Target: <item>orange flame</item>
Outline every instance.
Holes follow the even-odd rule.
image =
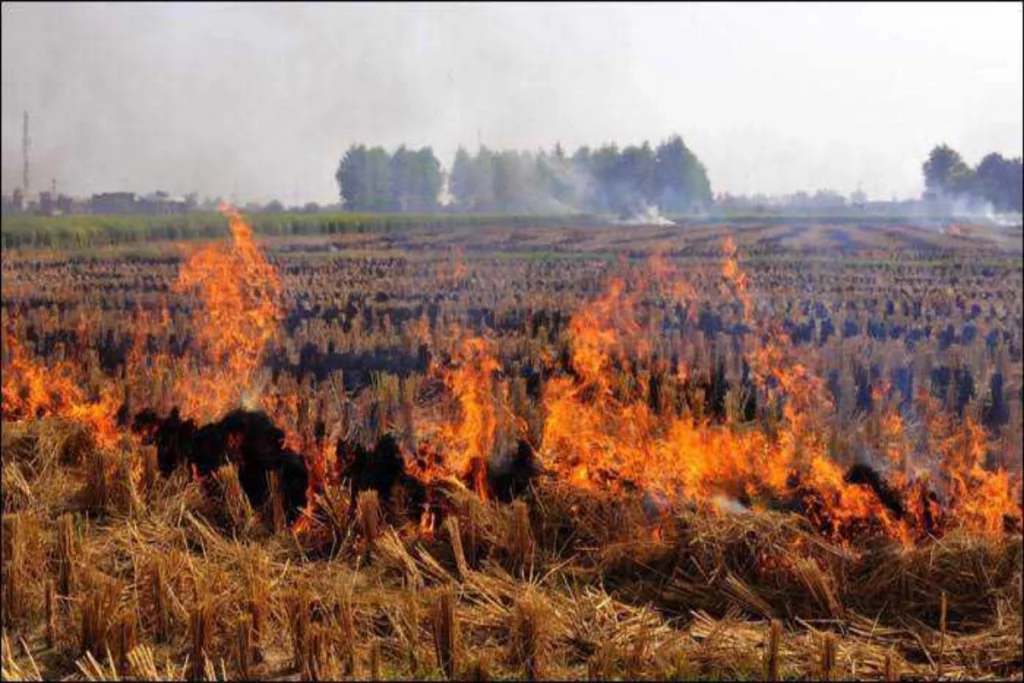
[[[2,406],[5,419],[23,420],[49,416],[59,416],[90,426],[98,446],[111,449],[120,441],[121,433],[117,426],[116,417],[122,397],[111,384],[104,385],[93,400],[81,387],[79,373],[74,364],[68,361],[57,361],[48,366],[37,364],[12,333],[4,330],[3,344],[9,355],[9,363],[3,375],[2,388]]]
[[[646,347],[635,339],[642,328],[636,308],[638,297],[621,278],[612,280],[607,293],[579,311],[570,322],[572,366],[579,378],[557,377],[548,382],[544,397],[547,418],[544,425],[543,457],[547,466],[575,486],[616,490],[626,485],[671,498],[683,497],[713,511],[708,503],[721,495],[751,499],[802,499],[809,516],[825,531],[844,543],[854,529],[874,528],[905,543],[929,531],[922,520],[935,512],[922,509],[920,484],[898,472],[889,479],[911,508],[902,518],[885,506],[870,486],[845,482],[845,470],[830,452],[827,416],[831,402],[814,359],[776,341],[785,337],[775,325],[759,325],[753,320],[748,278],[737,263],[735,242],[727,238],[722,275],[726,286],[742,305],[744,320],[766,342],[747,356],[764,404],[781,406],[780,421],[771,428],[714,426],[705,421],[654,414],[645,398],[647,387],[640,375],[637,386],[627,389],[612,384],[614,362],[629,371],[627,358],[637,362],[645,357]],[[969,420],[945,450],[942,468],[950,482],[948,490],[959,523],[977,532],[999,533],[1006,518],[1020,518],[1020,507],[1013,498],[1015,484],[1005,471],[990,472],[983,467],[985,431]],[[905,463],[908,447],[898,415],[884,410],[881,422],[887,458],[894,463]],[[662,280],[667,268],[657,260],[649,270]]]
[[[449,388],[458,399],[461,410],[461,419],[454,424],[445,425],[443,432],[450,449],[446,464],[453,473],[469,482],[470,487],[483,498],[488,496],[488,487],[486,475],[488,462],[495,446],[499,407],[496,397],[495,374],[501,367],[490,351],[486,339],[472,337],[464,340],[457,350],[456,359],[460,364],[455,370],[446,374],[446,381]]]
[[[181,293],[193,293],[203,306],[194,313],[198,332],[196,341],[208,363],[179,380],[175,393],[183,414],[204,422],[214,420],[227,410],[240,405],[262,358],[264,347],[275,335],[282,313],[280,302],[282,289],[277,273],[254,242],[251,228],[234,208],[223,204],[219,210],[229,219],[232,238],[231,244],[210,246],[194,254],[182,268],[174,291]]]
[[[722,247],[721,287],[740,304],[747,333],[736,345],[750,369],[761,415],[757,423],[715,423],[703,416],[681,415],[653,399],[654,377],[680,391],[696,380],[683,364],[673,372],[651,352],[657,319],[645,313],[650,302],[685,304],[693,317],[695,291],[659,252],[645,269],[632,270],[623,262],[623,275],[609,280],[606,292],[577,311],[569,323],[569,373],[549,378],[544,385],[541,460],[550,472],[576,486],[593,490],[639,491],[659,499],[688,501],[715,514],[734,506],[720,504],[732,500],[757,508],[780,500],[801,502],[808,517],[829,535],[843,543],[859,530],[871,529],[907,544],[954,524],[977,533],[995,535],[1021,525],[1021,476],[989,463],[997,446],[973,414],[956,421],[925,390],[913,399],[921,424],[907,424],[884,386],[875,386],[871,395],[878,409],[855,435],[839,434],[831,416],[832,401],[824,385],[821,354],[791,346],[777,321],[756,319],[749,278],[740,266],[735,242],[729,236]],[[137,334],[128,358],[124,393],[112,381],[98,386],[72,359],[40,364],[14,333],[4,327],[3,417],[16,420],[55,414],[91,426],[101,447],[115,447],[121,438],[115,419],[122,398],[147,395],[150,402],[178,404],[186,416],[210,422],[241,402],[282,319],[280,279],[255,242],[250,228],[232,207],[220,207],[229,220],[233,241],[199,250],[183,265],[174,292],[195,297],[195,356],[181,367],[167,356],[147,357],[144,332],[170,323],[166,308],[160,320],[137,312]],[[458,479],[481,496],[488,497],[487,462],[499,451],[505,428],[524,429],[511,411],[494,340],[469,336],[456,341],[453,366],[443,371],[446,386],[458,404],[458,417],[438,425],[436,439],[421,439],[420,463],[409,466],[430,479]],[[305,410],[308,387],[294,382],[264,399],[269,412],[286,433],[286,446],[305,454],[309,470],[308,506],[294,528],[297,534],[310,530],[315,494],[328,485],[333,450],[328,443],[313,443]],[[874,449],[889,484],[905,506],[902,514],[886,506],[871,486],[847,482],[840,441],[862,438]],[[85,315],[77,321],[78,347],[89,348],[99,320]],[[409,332],[421,342],[440,347],[425,316]],[[433,535],[436,519],[427,507],[418,526],[425,538]],[[461,250],[456,250],[455,276],[465,277]],[[661,539],[661,527],[653,528],[652,539]]]

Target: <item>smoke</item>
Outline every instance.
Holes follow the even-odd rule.
[[[637,212],[628,218],[617,221],[618,224],[627,225],[663,225],[661,226],[675,225],[674,221],[668,219],[660,215],[658,206],[645,205]]]
[[[966,197],[957,197],[948,204],[947,213],[950,217],[982,221],[987,221],[1001,227],[1013,227],[1021,224],[1021,213],[997,212],[990,201],[974,196]]]
[[[1020,213],[995,213],[990,211],[986,214],[986,218],[1001,227],[1007,228],[1020,227],[1024,222],[1024,216]]]
[[[711,501],[719,511],[728,514],[743,514],[751,512],[748,508],[738,501],[730,497],[720,494],[712,497]]]
[[[973,219],[993,219],[996,215],[993,206],[989,201],[975,195],[968,194],[955,196],[941,195],[926,201],[927,210],[934,215],[946,216],[954,218]]]
[[[985,240],[1001,248],[1019,248],[1022,217],[1021,213],[997,212],[991,202],[976,195],[945,196],[940,194],[920,203],[917,217],[921,219],[919,225],[925,226],[929,224],[936,225],[942,233],[959,237]]]
[[[54,178],[60,191],[78,195],[122,189],[142,193],[154,191],[265,201],[334,203],[339,199],[333,173],[349,144],[431,146],[448,167],[458,146],[537,150],[558,139],[567,147],[662,139],[677,131],[700,153],[717,192],[785,192],[822,184],[847,193],[866,180],[873,195],[919,195],[921,160],[934,140],[947,140],[969,155],[1021,148],[1021,26],[1019,5],[929,8],[856,5],[793,7],[570,5],[376,5],[4,3],[2,7],[2,189],[6,194],[21,184],[21,116],[26,109],[31,115],[33,190],[47,189]],[[993,113],[979,123],[977,112]]]

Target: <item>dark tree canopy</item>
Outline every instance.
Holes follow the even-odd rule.
[[[711,189],[705,167],[687,147],[678,134],[660,145],[656,150],[655,177],[655,184],[659,206],[668,211],[677,211],[686,210],[695,205],[710,203]]]
[[[976,186],[976,191],[998,211],[1022,211],[1022,191],[1024,191],[1024,176],[1022,176],[1022,161],[1020,157],[1013,159],[1007,159],[996,153],[991,153],[982,159],[975,172]]]
[[[460,147],[456,153],[448,181],[454,210],[480,212],[558,213],[563,212],[610,212],[629,216],[651,205],[675,213],[710,206],[713,197],[705,168],[688,148],[678,134],[653,148],[648,141],[621,149],[612,143],[593,150],[583,146],[570,156],[559,142],[548,152],[495,151],[481,145],[474,155]],[[336,175],[345,208],[357,211],[397,211],[422,212],[436,210],[444,182],[444,172],[430,147],[414,151],[403,145],[390,154],[380,147],[351,146],[341,160]]]
[[[934,148],[923,166],[926,187],[930,191],[949,196],[965,195],[970,191],[972,182],[972,170],[964,161],[960,154],[947,145],[943,144]]]
[[[342,159],[335,177],[339,184],[341,197],[347,209],[359,211],[428,211],[436,208],[443,181],[440,164],[430,147],[415,151],[409,150],[403,145],[391,155],[381,147],[368,148],[363,145],[352,145]]]
[[[712,200],[711,187],[704,167],[677,135],[654,148],[647,142],[622,148],[610,143],[593,150],[583,146],[570,156],[559,143],[550,151],[528,152],[494,151],[482,146],[474,156],[461,148],[457,151],[452,168],[450,187],[456,209],[466,211],[505,212],[548,212],[569,211],[606,212],[631,215],[647,206],[658,206],[667,211],[685,211],[709,205]]]
[[[922,167],[927,191],[932,197],[967,201],[972,204],[989,203],[995,211],[1022,211],[1022,163],[1020,157],[1008,159],[997,153],[988,154],[973,170],[958,153],[946,144],[935,147]]]

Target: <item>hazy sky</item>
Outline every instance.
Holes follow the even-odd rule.
[[[233,196],[238,200],[338,201],[333,172],[349,143],[431,145],[447,168],[459,143],[475,149],[478,137],[492,148],[550,148],[557,139],[570,151],[583,144],[655,142],[677,131],[707,166],[714,192],[788,192],[828,187],[846,193],[861,187],[872,197],[915,196],[921,191],[920,165],[934,143],[949,142],[973,164],[988,151],[1022,154],[1022,4],[792,5],[361,5],[2,4],[2,191],[21,185],[22,111],[31,115],[33,189],[47,188],[54,177],[60,191],[79,194],[118,189]]]

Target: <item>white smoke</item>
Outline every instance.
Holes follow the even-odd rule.
[[[721,494],[717,494],[711,499],[716,508],[722,512],[728,514],[745,514],[751,511],[748,508],[738,501],[730,497]]]
[[[662,225],[664,226],[675,225],[675,222],[660,215],[658,207],[646,204],[637,213],[627,218],[616,221],[617,224],[626,225]]]
[[[942,217],[978,221],[986,221],[1004,227],[1012,227],[1021,224],[1021,213],[1005,212],[996,212],[991,202],[977,196],[971,195],[953,197],[941,195],[925,202],[924,207],[928,215],[936,217]]]
[[[991,210],[991,206],[989,206],[989,211],[985,214],[985,218],[1001,227],[1014,227],[1022,225],[1024,218],[1021,213],[998,213]]]

